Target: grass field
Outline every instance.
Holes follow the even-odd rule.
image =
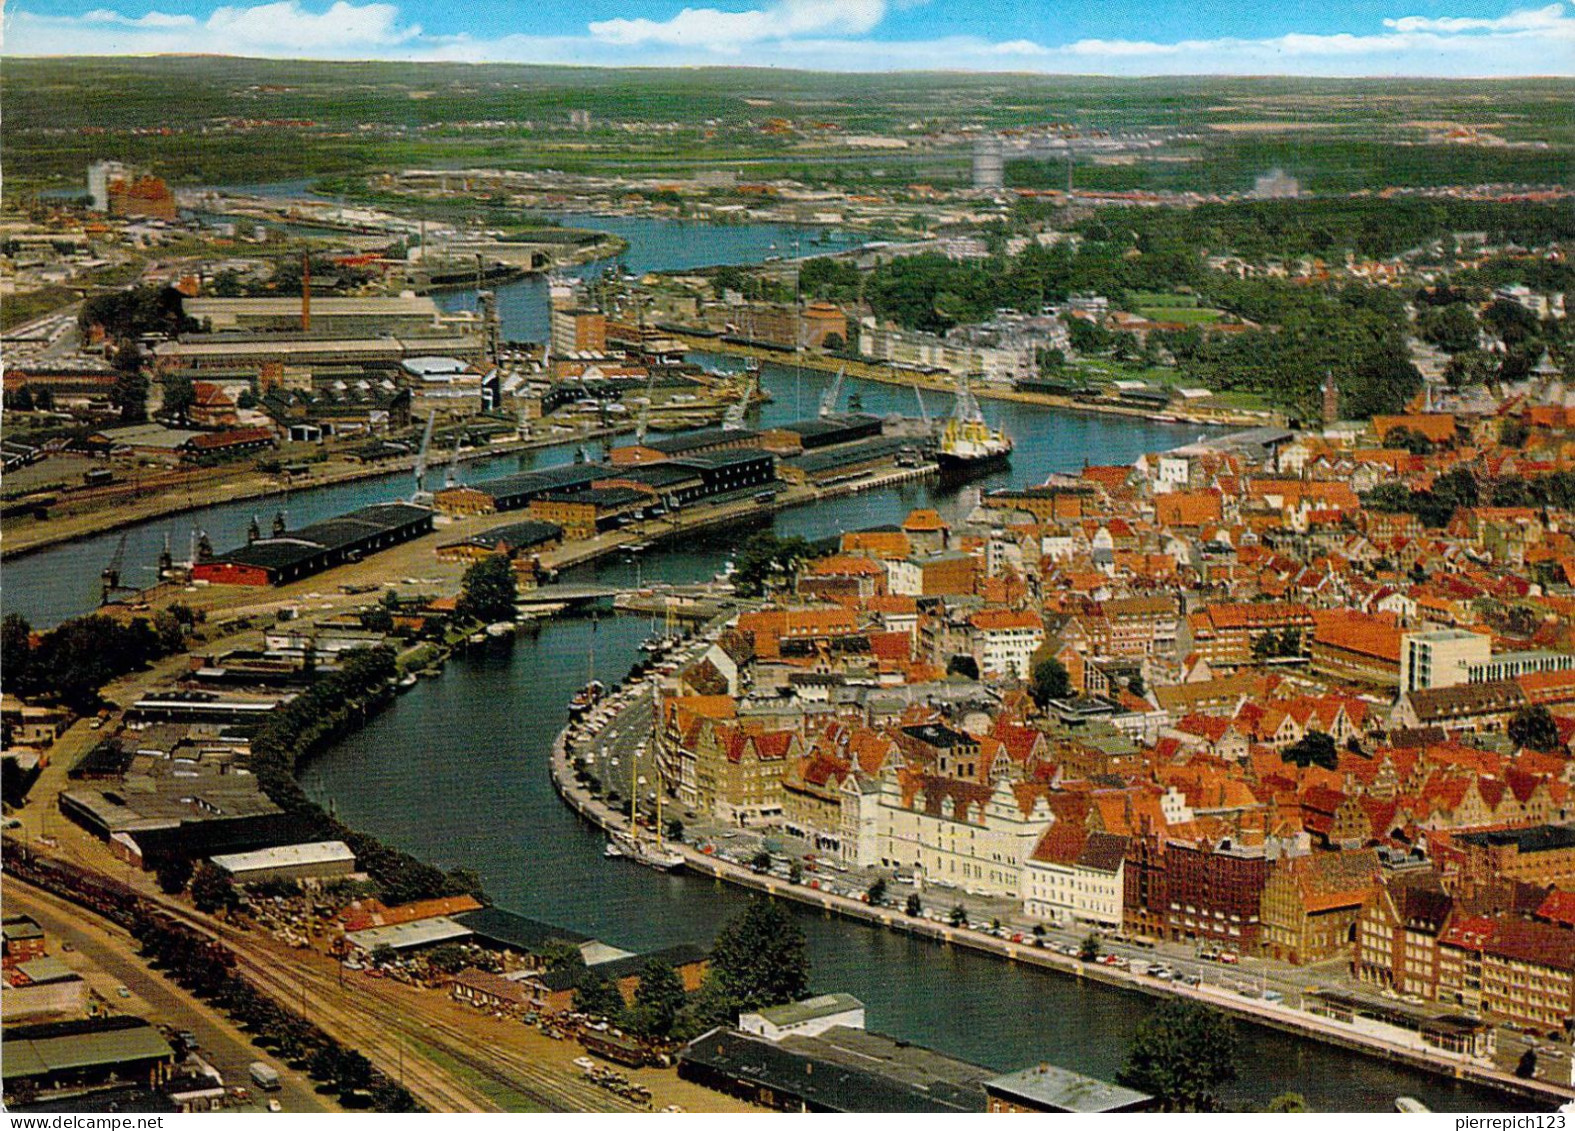
[[[552,169],[590,173],[681,173],[732,166],[744,176],[786,176],[829,184],[965,183],[970,166],[965,131],[1067,122],[1078,128],[1175,134],[1175,139],[1123,166],[1076,162],[1080,187],[1244,191],[1256,175],[1277,164],[1316,192],[1410,185],[1566,180],[1575,152],[1575,84],[1567,80],[1472,81],[1237,78],[1124,79],[1016,74],[829,74],[744,68],[657,70],[423,63],[339,63],[166,56],[146,58],[8,59],[0,77],[7,124],[0,141],[7,198],[81,185],[85,166],[98,157],[131,161],[177,183],[258,183],[420,165]],[[1543,142],[1544,148],[1434,146],[1421,122],[1442,119],[1491,129],[1511,142]],[[913,143],[901,152],[857,153],[837,141],[851,134],[900,135]],[[1010,162],[1011,182],[1064,184],[1062,163]],[[570,110],[590,111],[590,129],[570,129]],[[780,137],[763,128],[770,118],[795,124]]]

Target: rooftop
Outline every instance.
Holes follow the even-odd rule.
[[[1040,1064],[986,1081],[984,1087],[988,1093],[1022,1101],[1025,1106],[1075,1113],[1090,1113],[1126,1111],[1146,1106],[1155,1098],[1147,1094],[1048,1064]]]

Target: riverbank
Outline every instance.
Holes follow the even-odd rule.
[[[1029,943],[1017,943],[966,928],[958,928],[799,885],[737,865],[680,843],[668,844],[684,857],[683,867],[699,875],[773,897],[790,899],[830,914],[948,946],[952,946],[1153,997],[1174,996],[1203,1003],[1248,1021],[1356,1053],[1399,1063],[1440,1076],[1486,1086],[1535,1103],[1561,1104],[1575,1097],[1575,1089],[1541,1080],[1526,1080],[1477,1061],[1431,1049],[1409,1047],[1337,1021],[1283,1005],[1243,997],[1221,987],[1164,982],[1104,964],[1084,962]],[[559,732],[550,750],[549,771],[555,793],[583,820],[607,833],[630,831],[628,818],[600,802],[575,781],[564,730]]]
[[[273,476],[247,470],[233,478],[219,477],[198,486],[179,484],[160,489],[157,497],[115,506],[114,511],[90,510],[46,520],[19,518],[6,523],[0,551],[0,561],[10,561],[47,548],[88,538],[155,520],[224,503],[234,503],[363,481],[415,469],[416,454],[371,463],[315,464],[311,475],[285,483]],[[633,423],[560,435],[499,442],[461,453],[459,463],[463,463],[612,437],[632,431]]]
[[[1105,402],[1092,402],[1061,395],[1020,391],[981,383],[970,387],[976,399],[1003,401],[1062,411],[1162,423],[1246,428],[1284,423],[1281,413],[1225,408],[1201,409],[1174,404],[1161,411]],[[690,350],[733,357],[747,358],[831,374],[845,369],[846,375],[876,383],[951,395],[955,393],[954,383],[925,375],[892,373],[891,367],[810,352],[797,354],[673,331],[672,335]]]

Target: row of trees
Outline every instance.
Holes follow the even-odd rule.
[[[75,618],[35,638],[29,622],[18,613],[7,613],[0,622],[0,659],[7,690],[24,697],[52,698],[82,715],[97,709],[101,703],[100,689],[110,681],[185,648],[185,630],[194,621],[191,611],[176,605],[151,617],[140,617],[124,623],[99,614]]]
[[[235,956],[227,947],[161,915],[140,914],[132,924],[132,932],[141,945],[142,953],[183,987],[226,1012],[252,1032],[254,1045],[272,1051],[294,1068],[304,1071],[337,1095],[342,1106],[388,1112],[413,1112],[421,1110],[408,1091],[376,1070],[363,1054],[344,1047],[301,1015],[285,1010],[239,975]]]
[[[397,903],[462,893],[485,899],[479,877],[469,869],[440,870],[332,818],[305,794],[293,776],[299,759],[324,744],[385,702],[392,694],[390,686],[398,671],[393,651],[388,645],[351,651],[343,657],[340,670],[322,675],[308,690],[270,713],[251,741],[252,767],[264,792],[295,821],[298,840],[344,839],[387,903]]]

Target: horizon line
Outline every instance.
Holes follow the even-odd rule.
[[[924,75],[993,76],[1041,79],[1099,79],[1128,82],[1186,79],[1248,81],[1273,80],[1359,82],[1416,81],[1451,83],[1561,82],[1575,84],[1575,76],[1553,73],[1514,75],[1445,75],[1418,73],[1380,73],[1360,75],[1327,74],[1199,72],[1132,74],[1068,71],[999,70],[918,67],[860,71],[720,63],[658,65],[532,62],[528,61],[358,57],[261,56],[206,52],[166,52],[102,54],[18,53],[0,50],[0,59],[43,61],[202,59],[281,64],[372,64],[471,67],[528,67],[545,69],[659,72],[729,71],[838,76]]]

